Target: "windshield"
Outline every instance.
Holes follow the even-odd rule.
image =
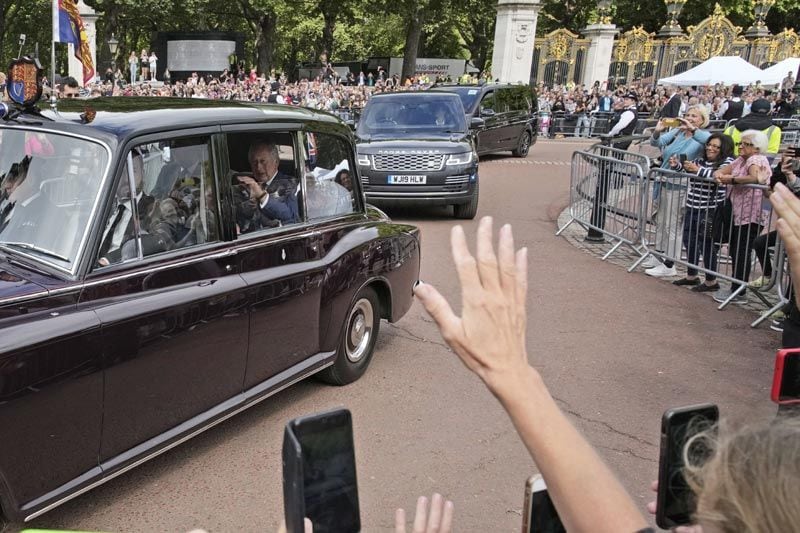
[[[458,98],[448,95],[439,95],[415,93],[403,95],[393,95],[385,97],[376,97],[370,100],[363,112],[358,125],[357,134],[361,136],[366,135],[404,133],[449,133],[466,131],[465,113]]]
[[[454,93],[460,97],[463,107],[467,113],[470,113],[474,108],[481,94],[481,89],[474,87],[467,86],[465,87],[447,87],[437,88],[433,90]]]
[[[110,161],[108,151],[100,144],[64,135],[48,132],[0,128],[0,246],[3,250],[27,255],[49,263],[68,271],[73,271],[78,254],[86,237],[90,217],[97,203],[103,177]]]

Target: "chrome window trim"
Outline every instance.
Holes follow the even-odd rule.
[[[77,254],[72,263],[72,268],[65,268],[41,256],[22,252],[15,248],[10,248],[14,254],[20,255],[39,263],[43,263],[74,278],[83,259],[90,229],[94,222],[99,207],[105,198],[102,193],[106,186],[110,169],[113,159],[113,152],[106,142],[96,138],[79,134],[46,128],[9,125],[3,125],[3,128],[18,131],[34,131],[75,138],[97,144],[105,149],[108,157],[105,170],[101,173],[101,179],[96,197],[85,228],[77,249]]]

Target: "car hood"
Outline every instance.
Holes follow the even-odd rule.
[[[472,150],[472,146],[465,137],[460,134],[454,138],[406,137],[399,139],[389,139],[377,140],[373,138],[370,142],[361,142],[357,144],[357,153],[370,155],[384,153],[396,153],[419,154],[438,153],[442,154],[459,153]]]

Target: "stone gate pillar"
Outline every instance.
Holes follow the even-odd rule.
[[[494,46],[492,61],[492,77],[502,82],[517,83],[515,82],[530,83],[537,20],[540,7],[540,0],[498,0]]]
[[[618,32],[617,27],[613,24],[598,23],[587,26],[582,33],[590,42],[585,62],[582,80],[585,86],[590,87],[597,81],[604,82],[608,80],[614,43],[614,39]]]
[[[98,16],[94,10],[85,4],[83,0],[78,0],[77,5],[87,36],[96,75],[101,76],[105,71],[105,67],[97,66],[96,23]],[[77,80],[80,86],[84,86],[83,79],[83,68],[81,63],[75,56],[75,52],[74,45],[68,44],[68,71],[69,75]]]

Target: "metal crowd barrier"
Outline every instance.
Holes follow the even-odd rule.
[[[594,145],[591,151],[577,151],[573,153],[570,182],[570,220],[556,232],[558,236],[574,222],[587,229],[591,228],[609,237],[614,243],[610,250],[602,257],[604,261],[624,244],[639,254],[643,253],[641,248],[643,223],[642,189],[645,185],[644,174],[646,167],[644,159],[628,152],[601,145]]]
[[[788,260],[775,227],[776,216],[765,195],[769,188],[763,185],[719,186],[714,179],[658,168],[648,170],[651,161],[644,155],[614,148],[606,142],[593,145],[586,150],[573,152],[570,185],[569,220],[555,234],[560,235],[573,223],[601,233],[614,243],[602,259],[606,259],[624,244],[639,256],[627,271],[632,271],[651,255],[660,260],[682,265],[694,273],[719,280],[722,289],[730,288],[730,296],[717,307],[723,309],[746,291],[751,291],[767,308],[750,326],[755,327],[791,301],[792,291]],[[659,202],[653,202],[652,193],[655,183],[660,184]],[[755,279],[761,280],[757,287],[748,284]]]
[[[754,254],[754,245],[768,239],[770,231],[774,231],[775,216],[764,194],[769,189],[763,185],[740,185],[724,188],[718,185],[713,178],[705,178],[655,167],[647,174],[644,192],[646,199],[641,203],[645,206],[643,238],[642,244],[646,252],[628,270],[634,270],[649,254],[661,260],[683,265],[688,269],[730,283],[731,294],[718,308],[722,309],[747,290],[751,290],[772,312],[786,303],[786,298],[781,295],[777,304],[766,298],[765,294],[782,281],[785,262],[777,237],[772,238],[772,247],[777,250],[774,257],[770,257],[769,246],[761,246],[758,254]],[[755,272],[763,273],[762,266],[771,263],[772,268],[768,282],[757,288],[748,288],[748,282],[753,281]],[[716,202],[704,202],[701,208],[687,206],[687,198],[690,194],[695,200],[702,196],[716,198]],[[655,183],[660,183],[659,203],[650,203],[650,191]],[[756,321],[755,325],[766,319],[766,315]],[[732,201],[724,200],[728,194]]]

